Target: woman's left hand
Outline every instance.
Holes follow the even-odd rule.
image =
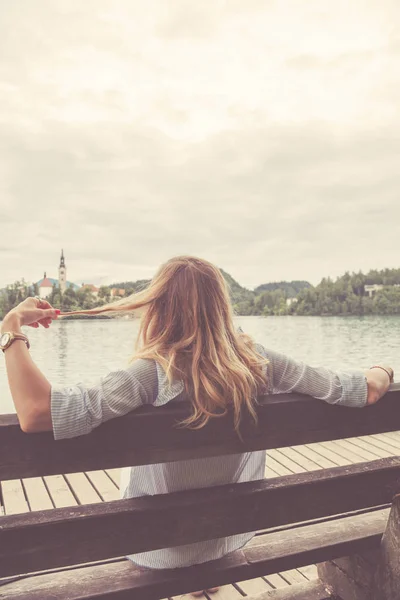
[[[3,320],[3,330],[8,321],[9,322],[17,326],[30,326],[38,329],[40,325],[48,329],[53,320],[57,320],[60,310],[54,308],[46,300],[30,297],[23,301],[6,315]]]

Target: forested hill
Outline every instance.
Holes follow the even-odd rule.
[[[346,273],[335,280],[326,277],[315,287],[304,281],[278,282],[262,284],[252,291],[243,287],[227,273],[221,270],[229,286],[231,299],[237,315],[298,315],[307,316],[320,315],[324,316],[337,315],[400,315],[400,269],[385,269],[380,271],[372,270],[367,273]],[[76,291],[70,287],[61,297],[58,288],[54,288],[49,298],[50,303],[56,308],[67,311],[72,311],[100,306],[119,297],[118,292],[114,295],[111,289],[124,290],[126,295],[143,290],[151,280],[139,280],[116,283],[109,286],[102,286],[96,296],[87,288],[81,288]],[[0,291],[0,318],[28,296],[37,294],[38,290],[22,281],[10,285]]]
[[[301,290],[312,287],[310,283],[306,281],[300,281],[296,280],[288,282],[284,281],[262,284],[254,289],[254,293],[257,295],[263,292],[267,291],[271,291],[282,290],[285,294],[287,298],[295,298]]]
[[[303,281],[299,281],[271,283],[264,284],[252,291],[243,287],[227,272],[221,269],[221,272],[228,284],[231,300],[235,310],[236,314],[245,315],[286,314],[286,299],[295,297],[300,290],[310,287],[310,283]],[[114,283],[108,287],[115,288],[124,289],[127,295],[138,291],[147,286],[150,280],[142,280],[134,282],[130,282]]]
[[[349,274],[348,272],[334,280],[325,277],[315,288],[305,281],[299,280],[289,282],[283,281],[262,284],[252,291],[243,287],[227,273],[220,269],[229,285],[231,298],[236,314],[241,315],[296,315],[309,316],[320,315],[324,316],[337,315],[361,315],[378,314],[385,315],[400,314],[400,269],[371,270],[366,275],[361,272]],[[124,284],[115,284],[109,287],[123,287],[128,291],[135,291],[139,282],[129,282]],[[367,286],[376,286],[372,290]]]
[[[288,308],[288,314],[306,315],[366,315],[370,314],[395,315],[400,314],[400,269],[385,269],[380,271],[372,270],[365,274],[361,273],[346,273],[334,281],[329,278],[324,278],[317,286],[302,290],[297,297],[297,302]]]
[[[138,292],[146,288],[150,283],[151,279],[144,279],[142,280],[122,282],[115,283],[106,287],[112,288],[121,289],[125,290],[127,296],[128,295]]]
[[[221,272],[228,284],[230,291],[231,300],[234,305],[244,301],[252,301],[254,297],[254,292],[243,287],[228,273],[221,269]],[[150,280],[140,280],[135,282],[131,281],[119,283],[115,283],[109,286],[111,288],[124,289],[127,295],[137,292],[145,288],[150,282]]]

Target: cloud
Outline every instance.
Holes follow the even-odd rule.
[[[393,250],[397,243],[400,126],[396,117],[400,87],[397,71],[398,40],[392,26],[399,11],[397,2],[367,3],[363,14],[349,14],[344,24],[341,9],[326,2],[312,2],[305,12],[288,0],[286,12],[273,2],[206,2],[199,6],[182,2],[88,1],[84,3],[60,1],[15,1],[0,18],[0,170],[2,245],[10,254],[0,253],[0,286],[23,276],[29,280],[38,279],[44,270],[56,276],[60,247],[65,248],[69,278],[75,281],[116,281],[152,276],[159,263],[176,254],[191,253],[211,259],[248,287],[276,279],[317,279],[350,269],[398,266]]]

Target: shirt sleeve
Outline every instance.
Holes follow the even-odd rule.
[[[129,369],[113,371],[101,380],[98,385],[91,387],[80,384],[69,386],[53,386],[51,390],[51,412],[54,436],[55,440],[75,437],[90,433],[95,428],[101,424],[113,418],[124,415],[142,405],[152,403],[154,399],[154,384],[157,380],[155,366],[149,365],[150,361],[136,361]]]
[[[269,388],[272,393],[286,393],[295,392],[302,393],[327,402],[333,404],[360,408],[366,406],[368,393],[366,376],[361,372],[335,372],[325,368],[315,368],[294,360],[287,356],[274,351],[265,350],[265,354],[270,362],[268,366]]]

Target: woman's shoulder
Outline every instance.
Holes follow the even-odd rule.
[[[157,380],[157,366],[155,360],[146,358],[137,358],[132,361],[129,366],[128,369],[131,373],[133,375],[139,379],[144,378],[152,378]]]

